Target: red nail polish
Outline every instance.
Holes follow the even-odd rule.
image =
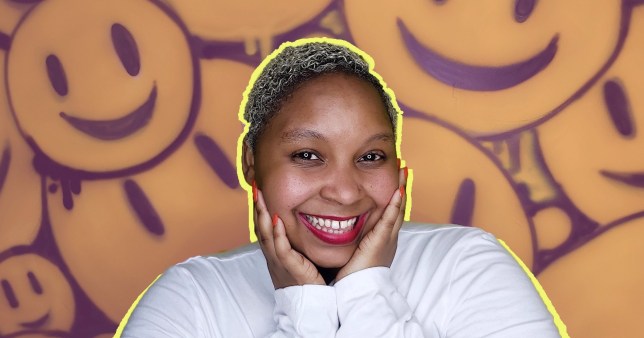
[[[278,220],[278,215],[276,214],[274,214],[272,220],[273,226],[274,228],[277,224]]]
[[[404,167],[404,174],[405,180],[407,179],[408,175],[408,167]]]
[[[402,185],[399,189],[399,193],[401,198],[405,195],[405,187],[403,186]]]
[[[257,188],[255,180],[253,180],[252,183],[252,188],[253,198],[254,202],[257,202],[258,197],[257,192]]]

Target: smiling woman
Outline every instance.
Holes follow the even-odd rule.
[[[399,110],[392,93],[373,70],[373,61],[364,53],[342,40],[314,39],[285,44],[267,58],[253,75],[240,110],[247,129],[240,139],[239,155],[240,181],[253,194],[252,215],[258,242],[225,254],[192,258],[170,269],[153,284],[124,321],[120,329],[124,337],[277,337],[467,337],[486,336],[557,337],[558,332],[553,319],[528,277],[508,252],[490,235],[476,228],[447,225],[403,224],[406,202],[407,168],[399,168]]]

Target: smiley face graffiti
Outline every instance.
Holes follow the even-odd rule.
[[[429,115],[436,116],[475,136],[490,136],[529,127],[545,119],[579,96],[614,57],[625,34],[628,8],[619,1],[607,0],[589,2],[581,0],[505,1],[488,0],[474,1],[455,0],[441,1],[412,0],[398,1],[378,1],[357,0],[344,2],[350,31],[356,42],[378,61],[380,72],[405,104]]]
[[[155,0],[92,2],[77,0],[56,0],[39,3],[25,16],[16,29],[5,65],[10,104],[19,128],[36,153],[44,155],[62,167],[75,171],[75,176],[84,178],[113,177],[142,170],[162,160],[185,139],[194,122],[198,107],[200,87],[198,63],[191,53],[187,31],[174,14]],[[145,21],[135,14],[142,11],[146,13]]]
[[[41,332],[68,332],[74,320],[75,312],[75,306],[74,297],[70,286],[59,268],[43,257],[33,253],[25,252],[24,247],[17,247],[19,254],[14,255],[7,251],[0,253],[0,314],[0,335],[22,336],[22,334]]]
[[[445,224],[450,223],[480,227],[502,239],[517,253],[527,266],[531,267],[534,259],[533,236],[533,225],[523,208],[514,184],[493,157],[473,140],[438,120],[428,121],[412,118],[405,118],[402,148],[402,154],[408,165],[414,171],[412,191],[412,202],[411,221]]]
[[[134,299],[155,277],[171,265],[196,255],[222,251],[248,243],[249,234],[246,222],[248,215],[246,192],[239,187],[233,164],[236,152],[237,139],[243,128],[237,117],[241,95],[254,68],[241,63],[225,60],[205,60],[201,65],[204,95],[201,109],[192,134],[172,155],[151,169],[125,178],[95,180],[84,182],[82,193],[75,197],[73,209],[68,210],[60,202],[61,190],[48,193],[48,209],[55,241],[67,266],[77,282],[93,303],[115,322],[119,322]]]
[[[644,8],[640,7],[633,10],[632,26],[624,47],[619,57],[608,71],[584,97],[538,128],[540,142],[546,165],[556,180],[577,207],[586,215],[603,226],[635,213],[644,211],[644,158],[640,156],[644,141],[644,98],[640,94],[644,88],[644,72],[641,66],[641,62],[644,52],[641,42],[644,37]]]

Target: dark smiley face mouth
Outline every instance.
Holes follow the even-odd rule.
[[[28,329],[37,329],[41,327],[46,323],[50,316],[50,315],[51,314],[47,313],[46,314],[39,318],[39,319],[29,322],[20,323],[21,326]]]
[[[558,48],[558,35],[554,36],[546,47],[539,53],[521,62],[497,67],[475,66],[451,60],[431,49],[422,45],[409,30],[402,20],[398,17],[397,24],[407,49],[417,64],[428,74],[439,81],[451,87],[474,91],[495,91],[513,87],[533,77],[547,67],[556,55]]]
[[[76,129],[94,138],[105,140],[117,140],[128,136],[143,128],[151,119],[155,106],[157,94],[156,83],[145,102],[133,111],[122,117],[116,119],[106,120],[92,120],[75,117],[62,112],[60,114],[61,117]]]
[[[634,187],[640,188],[644,188],[644,173],[621,173],[603,170],[601,169],[600,174],[605,177]]]

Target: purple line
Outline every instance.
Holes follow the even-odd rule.
[[[0,193],[2,192],[3,186],[5,182],[8,175],[9,166],[11,161],[11,152],[9,144],[7,144],[4,149],[2,155],[0,159]]]
[[[475,66],[453,61],[422,45],[412,34],[401,19],[397,19],[397,23],[403,39],[408,50],[415,61],[423,70],[431,76],[449,86],[474,91],[495,91],[513,87],[531,78],[547,67],[556,55],[558,48],[558,36],[553,37],[546,48],[534,56],[524,61],[506,66],[497,67]]]
[[[455,200],[450,221],[452,223],[467,226],[472,226],[472,221],[473,213],[475,205],[475,200],[476,186],[472,179],[466,178],[460,185]]]
[[[213,139],[206,135],[198,133],[194,138],[194,142],[200,154],[210,167],[229,188],[234,189],[238,187],[238,181],[235,167],[233,165],[227,158],[225,154]]]
[[[604,100],[607,106],[612,121],[618,131],[622,136],[629,137],[633,136],[634,132],[631,115],[631,111],[629,101],[620,83],[615,80],[610,80],[605,83],[603,88]]]
[[[11,37],[5,33],[1,32],[0,33],[0,49],[5,50],[9,50],[11,43]]]
[[[124,183],[124,188],[129,202],[134,211],[147,231],[156,236],[163,236],[165,229],[160,217],[145,193],[135,181],[127,178]]]
[[[61,112],[60,116],[64,119],[76,129],[92,137],[99,139],[108,141],[121,139],[130,135],[144,127],[151,119],[155,106],[157,93],[155,85],[151,91],[147,100],[135,110],[120,118],[111,120],[90,120],[74,117]]]
[[[603,176],[622,183],[635,187],[640,188],[644,188],[644,173],[618,173],[605,170],[599,171]]]

